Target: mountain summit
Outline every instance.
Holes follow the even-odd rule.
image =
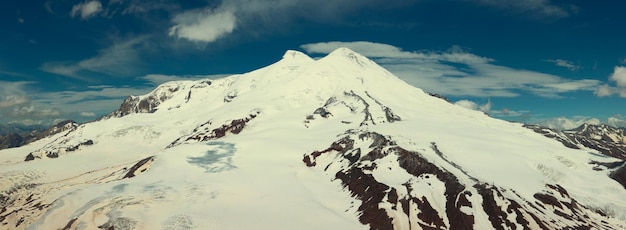
[[[573,149],[521,125],[491,118],[482,113],[457,106],[409,85],[364,56],[342,47],[317,61],[297,51],[287,51],[279,62],[251,72],[219,79],[167,82],[146,95],[128,97],[117,110],[97,121],[81,125],[18,148],[0,150],[0,226],[12,229],[415,229],[554,229],[574,228],[617,229],[626,228],[626,189],[611,177],[623,161],[588,148]]]

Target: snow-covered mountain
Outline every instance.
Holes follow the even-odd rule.
[[[585,149],[587,148],[595,150],[605,155],[624,160],[626,160],[626,130],[623,128],[614,127],[602,124],[602,125],[583,124],[577,128],[570,130],[561,131],[540,126],[534,125],[526,125],[526,126],[545,136],[559,141],[568,147],[578,149]]]
[[[480,112],[466,109],[414,88],[365,57],[342,47],[317,61],[297,51],[287,51],[280,61],[259,70],[215,80],[168,82],[147,95],[127,97],[118,110],[98,121],[81,125],[22,147],[0,151],[0,227],[12,229],[539,229],[589,228],[600,229],[623,229],[626,225],[626,189],[610,177],[621,160],[587,149],[572,149],[521,125],[491,118]]]
[[[5,135],[0,135],[0,150],[2,149],[18,147],[40,139],[48,136],[52,135],[71,129],[75,128],[78,124],[71,120],[67,120],[58,123],[46,129],[41,127],[41,129],[37,128],[26,132],[13,131]]]

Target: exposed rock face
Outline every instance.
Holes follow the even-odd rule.
[[[576,129],[561,131],[557,130],[535,125],[525,125],[525,127],[529,128],[545,136],[556,140],[560,142],[564,145],[570,148],[579,149],[588,148],[596,150],[605,155],[624,160],[626,160],[626,130],[623,128],[617,128],[605,125],[596,125],[584,124]]]
[[[451,171],[429,160],[425,153],[409,151],[398,145],[388,137],[372,132],[350,132],[349,134],[331,144],[328,148],[304,155],[303,162],[309,167],[314,167],[324,171],[332,180],[339,179],[344,188],[350,191],[352,196],[362,201],[357,210],[360,222],[369,225],[371,229],[475,229],[481,226],[475,226],[476,219],[486,216],[475,216],[476,209],[482,209],[494,229],[557,229],[570,228],[577,229],[584,228],[611,229],[600,214],[581,205],[569,195],[565,189],[558,185],[547,184],[545,190],[534,194],[534,200],[526,200],[514,191],[505,189],[482,182],[468,174],[454,162],[450,162],[433,142],[431,148],[432,152],[455,170]],[[389,180],[385,174],[398,175],[406,179],[402,182]],[[392,170],[403,170],[396,173]],[[434,189],[441,186],[445,189]]]
[[[562,131],[534,125],[524,125],[528,128],[547,137],[557,140],[567,147],[575,149],[582,149],[587,148],[596,150],[605,155],[623,160],[610,163],[588,162],[597,166],[593,168],[598,171],[605,170],[609,170],[609,177],[620,183],[626,188],[626,166],[624,162],[626,159],[626,130],[623,128],[618,128],[605,125],[596,125],[584,124],[575,129]]]
[[[163,84],[148,94],[143,96],[129,96],[124,100],[119,109],[103,117],[103,119],[114,117],[120,117],[135,113],[153,113],[160,109],[160,105],[164,102],[171,99],[176,96],[180,95],[180,91],[186,90],[184,101],[187,102],[192,98],[192,89],[204,88],[211,85],[211,81],[207,80],[199,82],[188,89],[184,89],[181,84],[174,82],[170,82]]]
[[[129,178],[131,178],[141,173],[146,171],[154,160],[155,156],[150,156],[139,161],[129,169],[128,170],[126,174],[122,177],[122,179]]]
[[[42,131],[35,130],[31,132],[27,133],[14,133],[3,136],[0,136],[0,149],[11,148],[18,147],[41,139],[64,131],[76,129],[79,125],[77,123],[71,120],[67,120],[58,123],[47,129]]]
[[[223,137],[229,134],[239,134],[243,130],[247,123],[258,116],[262,112],[258,111],[253,111],[246,117],[239,119],[235,119],[225,123],[218,127],[213,126],[213,122],[209,121],[195,128],[192,133],[181,137],[177,139],[166,147],[169,148],[184,143],[203,142],[211,140],[215,140]]]
[[[26,142],[25,138],[20,135],[20,134],[13,133],[4,136],[0,136],[0,149],[12,148],[21,146],[25,144]]]
[[[328,99],[323,106],[318,108],[311,114],[306,117],[305,122],[305,126],[308,127],[312,120],[319,118],[323,118],[325,119],[334,116],[334,113],[339,113],[347,110],[350,113],[356,115],[363,116],[363,118],[358,120],[360,122],[360,126],[374,125],[387,122],[392,123],[397,121],[401,121],[401,117],[397,115],[389,108],[373,97],[366,91],[362,93],[357,93],[353,91],[346,92],[340,97],[332,97]],[[351,121],[341,121],[347,124],[352,123]]]
[[[36,151],[30,153],[25,157],[25,161],[29,161],[37,159],[41,159],[44,156],[48,158],[58,158],[59,155],[78,150],[82,146],[89,146],[94,144],[93,140],[85,140],[75,144],[67,143],[63,146],[45,147]]]

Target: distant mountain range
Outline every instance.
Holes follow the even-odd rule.
[[[50,127],[46,128],[43,126],[0,126],[1,133],[0,136],[0,149],[12,148],[22,146],[45,137],[47,137],[67,130],[78,125],[77,123],[71,120],[67,120],[58,123]]]

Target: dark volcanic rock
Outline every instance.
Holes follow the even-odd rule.
[[[213,122],[211,121],[206,122],[193,130],[191,134],[180,137],[166,147],[168,148],[187,142],[201,142],[218,139],[223,137],[230,133],[233,134],[239,134],[243,130],[247,123],[257,117],[260,113],[260,111],[256,111],[244,118],[231,120],[231,121],[224,124],[219,127],[213,127]]]
[[[150,156],[139,161],[130,168],[127,172],[122,178],[122,179],[126,178],[130,178],[134,177],[139,174],[146,170],[138,171],[140,168],[144,167],[151,162],[155,161],[154,160],[154,156]]]
[[[447,159],[444,152],[440,151],[436,144],[432,143],[430,156],[437,156],[448,165],[448,169],[434,163],[424,156],[426,153],[410,151],[400,146],[390,138],[374,132],[352,132],[334,142],[328,148],[303,155],[303,161],[306,166],[320,168],[333,180],[339,180],[344,188],[354,197],[362,202],[357,208],[359,221],[373,229],[396,229],[400,228],[415,229],[474,229],[477,221],[473,214],[478,209],[487,214],[492,228],[497,229],[579,229],[583,226],[598,229],[611,229],[596,212],[581,205],[560,185],[546,185],[545,190],[536,192],[530,200],[526,200],[512,190],[490,185],[470,175],[457,164]],[[386,184],[376,176],[395,167],[405,171],[413,177],[400,185],[394,184]],[[442,183],[444,189],[440,191],[434,187],[423,195],[414,195],[424,191],[424,186],[432,183]],[[443,201],[433,197],[433,194],[440,194],[434,197],[445,197]],[[399,220],[408,220],[408,223],[400,223]],[[443,212],[434,207],[444,207]],[[380,164],[385,164],[384,168],[379,168]],[[481,203],[475,204],[478,199]]]

